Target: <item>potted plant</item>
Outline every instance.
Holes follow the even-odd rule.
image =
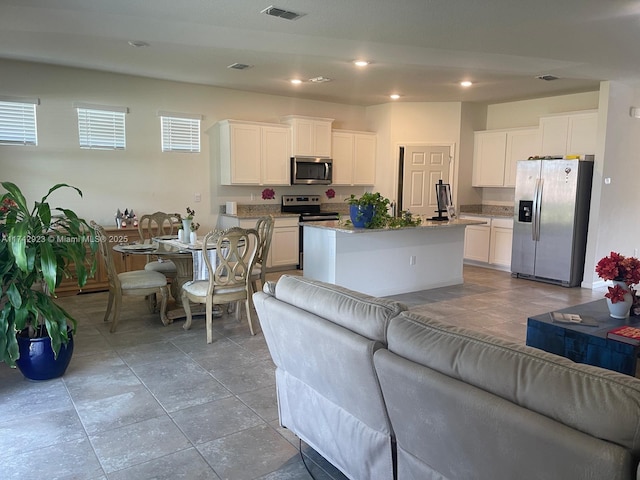
[[[365,192],[362,196],[357,197],[353,194],[346,200],[350,206],[350,216],[353,226],[359,228],[399,228],[411,226],[416,226],[421,224],[421,219],[413,217],[409,212],[403,211],[399,217],[392,217],[388,211],[390,200],[384,197],[378,192],[373,193],[369,192]]]
[[[361,228],[381,228],[385,227],[390,216],[388,212],[388,208],[390,201],[378,192],[366,192],[357,198],[353,193],[346,201],[350,206],[350,216],[352,224],[356,227]]]
[[[41,380],[62,375],[70,359],[73,347],[72,337],[76,327],[76,320],[55,302],[55,291],[64,277],[72,277],[72,268],[81,288],[90,276],[94,274],[96,266],[95,254],[98,245],[91,227],[71,210],[59,207],[52,209],[47,199],[55,191],[63,187],[74,189],[82,197],[82,193],[78,188],[65,184],[55,184],[30,210],[20,189],[12,182],[0,182],[6,192],[0,198],[0,360],[13,367],[17,364],[27,378]]]

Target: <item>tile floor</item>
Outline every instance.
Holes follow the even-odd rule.
[[[72,363],[63,378],[42,382],[29,382],[18,372],[0,363],[0,478],[10,480],[40,479],[43,467],[48,470],[48,479],[142,480],[147,479],[310,479],[298,453],[298,439],[279,426],[274,385],[274,367],[261,334],[250,336],[245,317],[240,324],[233,317],[214,320],[215,343],[206,345],[203,317],[195,318],[193,330],[184,331],[180,320],[165,328],[138,297],[127,297],[118,332],[111,335],[102,320],[107,297],[104,292],[64,298],[60,302],[80,321]],[[463,285],[395,296],[417,311],[450,322],[488,331],[518,342],[524,342],[527,316],[603,297],[603,292],[561,287],[511,278],[508,273],[465,265]],[[344,479],[340,473],[309,447],[302,445],[305,458],[316,479]]]

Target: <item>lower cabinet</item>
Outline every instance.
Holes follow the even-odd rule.
[[[471,217],[467,217],[475,220],[486,221],[487,225],[470,225],[465,228],[464,257],[465,259],[488,263],[489,259],[489,254],[491,230],[490,226],[491,222],[491,218]]]
[[[513,222],[513,218],[466,216],[460,216],[463,218],[486,221],[486,225],[475,225],[467,226],[465,230],[464,259],[484,264],[499,269],[510,270],[511,260]]]
[[[295,267],[298,263],[299,237],[299,225],[298,214],[284,217],[275,217],[274,227],[270,249],[267,259],[267,269],[280,269],[287,267]],[[258,217],[248,218],[241,218],[234,216],[221,215],[219,221],[219,227],[224,229],[236,226],[243,228],[254,228]]]
[[[491,224],[491,230],[489,256],[489,263],[492,264],[510,268],[511,264],[512,241],[513,235],[513,219],[497,218],[493,218]]]

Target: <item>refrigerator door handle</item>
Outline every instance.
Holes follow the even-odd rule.
[[[536,241],[536,236],[538,217],[537,218],[538,204],[538,195],[539,185],[540,179],[538,178],[535,183],[533,198],[532,211],[531,234],[532,241]]]
[[[535,201],[533,209],[534,209],[535,227],[534,240],[539,242],[540,238],[541,212],[542,197],[544,184],[544,179],[538,179],[536,187],[536,193]]]

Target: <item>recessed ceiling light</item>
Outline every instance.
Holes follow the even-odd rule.
[[[465,87],[469,87],[473,85],[474,84],[470,81],[461,81],[460,84],[460,86]]]
[[[360,67],[364,67],[369,65],[370,63],[369,61],[363,60],[356,60],[352,63],[357,66]]]
[[[400,95],[398,94],[391,94],[390,97],[391,99],[396,100],[400,98]]]
[[[128,41],[128,44],[133,47],[149,47],[150,45],[149,43],[142,41]]]
[[[297,79],[292,79],[289,81],[293,84],[297,85],[302,83],[302,81],[303,80],[295,78]]]

